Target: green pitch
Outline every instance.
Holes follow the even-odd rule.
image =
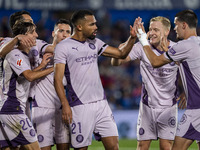
[[[119,142],[119,146],[120,148],[118,149],[123,150],[136,150],[137,142],[137,140],[124,139],[120,139]],[[89,146],[88,150],[104,150],[103,146],[101,142],[94,141],[93,140],[92,145]],[[158,141],[154,141],[151,143],[151,147],[150,150],[159,150],[159,145]],[[198,148],[196,142],[193,142],[193,143],[188,150],[197,150]],[[56,148],[54,145],[53,150],[56,150]],[[71,148],[70,150],[72,150]]]

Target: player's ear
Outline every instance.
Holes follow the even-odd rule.
[[[182,24],[182,28],[185,29],[186,29],[187,25],[188,26],[186,22],[183,22]]]
[[[82,29],[82,25],[80,24],[79,23],[76,27],[78,31],[81,31]]]

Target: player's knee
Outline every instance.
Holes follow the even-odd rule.
[[[113,144],[115,145],[110,145],[108,149],[107,147],[106,150],[119,150],[119,145],[117,144]]]
[[[137,146],[137,150],[148,150],[149,148],[149,143],[143,141],[139,141],[141,142],[138,142]]]

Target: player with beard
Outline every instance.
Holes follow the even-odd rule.
[[[96,37],[97,31],[96,20],[94,14],[88,10],[79,10],[73,14],[71,20],[74,28],[74,32],[71,38],[68,38],[62,41],[56,46],[55,51],[54,62],[55,68],[54,83],[56,91],[60,99],[62,106],[62,118],[64,122],[69,123],[71,134],[70,132],[72,146],[77,150],[87,150],[92,140],[92,134],[94,131],[95,137],[102,141],[106,150],[119,150],[118,141],[118,133],[116,124],[113,118],[112,112],[108,104],[99,75],[98,66],[98,56],[103,55],[103,56],[119,58],[126,58],[134,43],[136,38],[134,27],[130,27],[130,36],[126,45],[120,50],[120,49],[109,46]],[[66,97],[62,81],[64,74],[67,80],[68,98]],[[136,19],[134,26],[137,22]]]

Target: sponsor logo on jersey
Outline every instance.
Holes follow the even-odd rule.
[[[17,62],[17,66],[21,66],[23,61],[23,59],[18,59]]]
[[[173,48],[170,48],[169,51],[171,53],[174,55],[176,52]]]
[[[72,49],[78,51],[78,47],[72,47]]]

